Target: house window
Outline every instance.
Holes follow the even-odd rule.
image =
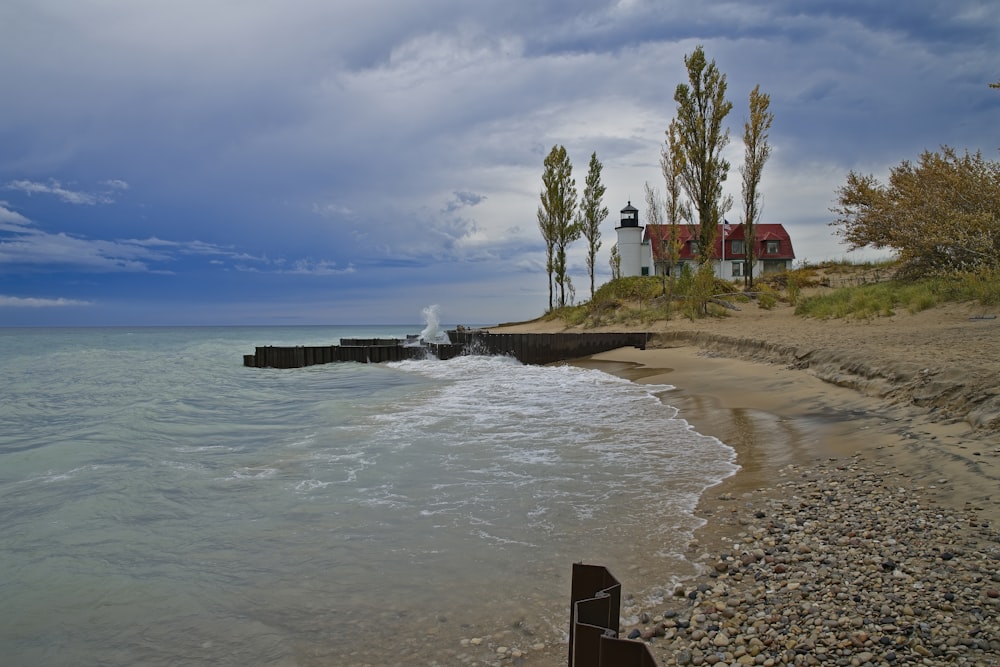
[[[644,276],[648,276],[649,274],[649,267],[644,265],[641,269],[641,275]]]
[[[779,251],[779,240],[767,240],[766,243],[766,252],[769,254],[777,254]]]
[[[744,261],[734,261],[731,265],[731,273],[732,277],[743,277],[744,273],[743,274]]]
[[[698,256],[698,240],[690,240],[689,243],[690,252],[692,256]]]
[[[744,254],[744,240],[731,240],[731,253],[735,255]]]

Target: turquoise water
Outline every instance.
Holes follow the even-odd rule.
[[[242,357],[258,345],[329,345],[344,337],[399,337],[421,331],[413,327],[0,329],[0,595],[0,654],[5,665],[239,665],[453,664],[461,640],[516,626],[525,630],[523,644],[560,642],[566,629],[570,563],[581,560],[607,564],[632,592],[649,583],[638,571],[657,571],[665,581],[691,573],[680,553],[699,521],[690,514],[702,490],[734,471],[732,449],[692,431],[660,397],[670,388],[635,384],[598,371],[565,366],[529,367],[503,357],[471,357],[382,365],[336,364],[289,370],[243,368]]]

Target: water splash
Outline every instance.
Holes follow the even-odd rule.
[[[425,307],[422,312],[426,326],[419,335],[420,342],[428,343],[448,343],[449,339],[446,332],[440,328],[439,306],[436,304]]]

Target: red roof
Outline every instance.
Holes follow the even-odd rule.
[[[757,249],[756,256],[760,260],[779,259],[794,260],[794,252],[790,237],[782,224],[756,224],[755,231]],[[678,260],[693,260],[697,258],[697,253],[691,241],[696,241],[698,237],[698,226],[693,224],[679,224],[677,228],[677,234],[681,244]],[[654,237],[658,242],[652,244],[655,261],[663,261],[666,256],[662,243],[669,239],[671,231],[669,225],[646,225],[643,235],[643,242],[650,242]],[[743,224],[735,225],[729,224],[729,231],[724,238],[728,241],[745,240],[745,228]],[[722,256],[722,225],[719,225],[711,258],[719,260]],[[725,258],[734,260],[746,258],[745,253],[733,253],[731,243],[726,246]],[[777,252],[768,252],[768,241],[777,241]]]

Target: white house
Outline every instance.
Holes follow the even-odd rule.
[[[697,224],[676,224],[674,242],[678,248],[676,259],[671,267],[669,248],[671,237],[670,225],[648,225],[644,228],[638,225],[638,210],[629,203],[621,212],[621,225],[616,228],[622,276],[661,275],[669,271],[677,275],[684,263],[696,267],[699,256]],[[795,255],[789,234],[781,224],[756,224],[755,229],[756,260],[753,275],[759,276],[791,269]],[[745,275],[748,252],[744,224],[734,225],[724,223],[719,225],[713,249],[710,256],[716,276],[728,280],[738,279]]]

